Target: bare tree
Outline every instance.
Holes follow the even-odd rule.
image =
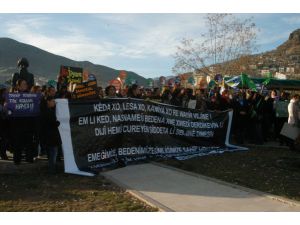
[[[253,18],[247,18],[243,20],[239,19],[231,14],[207,14],[205,18],[207,26],[207,31],[201,35],[198,41],[191,39],[183,39],[180,46],[177,47],[177,51],[174,56],[175,60],[175,65],[173,68],[173,73],[179,73],[195,71],[195,70],[200,71],[206,74],[210,74],[209,66],[214,64],[215,72],[226,74],[236,72],[242,70],[242,68],[237,59],[242,59],[241,62],[245,63],[245,58],[256,49],[255,43],[257,30],[255,25],[252,21]]]

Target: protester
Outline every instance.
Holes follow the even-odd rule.
[[[3,160],[8,160],[7,153],[6,155],[6,151],[8,148],[8,136],[7,131],[9,126],[8,125],[7,113],[6,112],[4,108],[5,97],[6,89],[4,88],[2,89],[0,89],[0,158]]]
[[[141,93],[138,85],[137,84],[133,84],[128,90],[127,97],[132,98],[141,98]]]
[[[33,86],[31,89],[31,92],[34,93],[42,93],[42,88],[40,86],[36,85],[37,86]]]
[[[9,120],[10,128],[10,135],[12,139],[13,151],[14,151],[13,156],[14,162],[17,166],[21,163],[22,155],[23,150],[25,153],[26,162],[33,163],[33,153],[34,145],[33,141],[35,130],[34,122],[34,118],[27,117],[23,116],[25,117],[16,117],[12,118]],[[19,93],[24,93],[28,92],[28,86],[26,80],[21,80],[17,81],[16,91]]]
[[[115,86],[112,85],[108,85],[110,86],[107,86],[105,90],[106,98],[113,98],[117,97],[116,94],[116,90]]]
[[[297,94],[295,94],[290,101],[289,105],[288,106],[288,111],[289,115],[288,120],[288,124],[290,124],[294,126],[298,126],[299,128],[299,110],[300,112],[299,105],[299,95]]]
[[[33,144],[34,145],[33,152],[33,157],[36,158],[38,157],[39,153],[40,140],[40,119],[38,115],[37,117],[35,117],[33,126],[35,127],[34,129]],[[31,93],[42,94],[42,88],[40,86],[36,85],[31,88]]]
[[[189,102],[191,99],[193,94],[193,90],[189,88],[185,88],[187,89],[182,89],[184,90],[182,94],[182,107],[187,108],[188,108]]]
[[[98,87],[98,95],[99,99],[103,99],[104,98],[104,94],[103,89],[102,87]]]
[[[276,139],[279,140],[281,146],[282,145],[283,145],[285,141],[285,138],[282,137],[282,135],[280,135],[280,133],[284,125],[284,123],[288,121],[288,115],[280,115],[277,111],[276,113],[275,123],[274,130]],[[288,98],[289,100],[288,93],[284,92],[282,92],[279,99],[276,103],[275,108],[278,107],[278,104],[283,104],[288,103]],[[286,110],[288,111],[287,107]]]
[[[252,97],[250,100],[251,105],[249,114],[250,118],[249,125],[250,123],[250,128],[253,128],[250,131],[250,135],[249,135],[253,140],[254,143],[259,145],[263,144],[263,133],[262,129],[263,119],[263,109],[264,101],[262,96],[260,96],[260,94],[256,92],[254,92],[252,93]]]
[[[184,91],[184,90],[180,88],[176,88],[173,92],[172,94],[172,98],[170,102],[172,104],[170,105],[178,106],[182,107],[183,101],[182,102],[182,98]]]
[[[122,98],[126,98],[127,96],[127,91],[129,90],[125,89],[123,89],[119,90],[119,91],[116,95],[118,96],[116,97]]]
[[[237,129],[237,143],[240,144],[244,144],[246,133],[247,128],[249,119],[249,112],[250,108],[249,103],[246,97],[246,93],[245,92],[241,92],[243,93],[240,93],[237,104],[237,123],[238,125],[236,129]]]
[[[263,121],[262,128],[264,132],[263,134],[264,138],[264,141],[267,141],[272,138],[272,131],[274,120],[274,98],[272,98],[271,96],[275,97],[274,96],[274,91],[273,94],[267,94],[265,97],[264,101],[263,112]]]
[[[229,97],[229,92],[228,90],[224,90],[221,95],[220,100],[220,107],[219,109],[223,111],[227,110],[231,108],[232,108],[231,101],[231,99]]]
[[[207,100],[205,96],[205,92],[204,89],[200,89],[197,93],[196,98],[196,106],[195,108],[202,112],[206,111],[207,109]]]
[[[55,173],[56,169],[55,170],[57,156],[59,147],[62,143],[58,128],[58,126],[61,124],[57,121],[55,111],[55,100],[53,96],[48,96],[46,99],[47,106],[41,113],[41,124],[43,128],[44,134],[46,138],[45,143],[47,151],[49,168],[49,172],[51,173]]]
[[[162,94],[161,98],[161,102],[165,104],[171,104],[172,95],[170,89],[165,89]]]
[[[20,70],[18,73],[14,73],[12,79],[12,88],[15,89],[16,89],[17,81],[20,80],[24,80],[26,81],[28,86],[28,90],[32,90],[31,89],[34,85],[34,76],[33,74],[28,72],[27,68],[29,67],[29,63],[27,59],[26,58],[22,58],[18,60],[17,65]]]

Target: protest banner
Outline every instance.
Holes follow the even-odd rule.
[[[64,84],[75,83],[82,83],[83,79],[83,69],[78,67],[61,66],[60,69],[60,76],[59,78],[61,81],[62,79]]]
[[[88,175],[107,167],[114,167],[120,160],[127,163],[149,160],[161,157],[166,158],[173,157],[180,160],[203,155],[215,153],[221,153],[225,151],[231,151],[245,148],[234,146],[229,144],[229,136],[232,118],[232,111],[216,112],[209,111],[205,112],[147,101],[136,99],[117,98],[94,101],[69,101],[65,99],[58,99],[56,108],[57,112],[57,117],[61,124],[59,128],[63,143],[63,147],[65,162],[65,171],[69,173]]]
[[[37,93],[7,93],[5,97],[6,98],[6,102],[5,107],[7,111],[9,117],[34,117],[39,115],[40,111],[40,106],[41,94]]]
[[[81,98],[90,99],[96,99],[98,96],[97,81],[87,81],[89,82],[84,82],[80,84],[76,84],[76,85],[72,94],[72,98],[77,99],[83,99]]]

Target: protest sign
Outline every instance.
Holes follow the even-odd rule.
[[[60,69],[60,78],[58,79],[63,80],[64,85],[65,84],[74,83],[82,83],[83,79],[83,70],[82,68],[74,67],[65,66],[61,66]]]
[[[65,171],[71,173],[84,174],[88,173],[116,165],[120,160],[129,163],[158,158],[162,157],[167,158],[172,157],[181,160],[201,155],[244,149],[229,144],[229,135],[232,117],[232,111],[218,112],[201,112],[197,110],[184,108],[136,99],[118,98],[106,99],[98,101],[70,101],[61,99],[57,100],[57,117],[61,124],[59,127],[63,142],[63,148],[65,160]]]
[[[97,81],[89,81],[80,84],[76,84],[76,85],[72,94],[72,98],[79,99],[85,98],[88,99],[94,99],[98,97]]]
[[[40,111],[40,103],[41,95],[38,93],[10,93],[6,94],[6,102],[5,107],[7,111],[9,117],[34,117],[39,115]]]
[[[288,107],[289,101],[278,101],[275,103],[275,107],[276,117],[282,117],[287,118],[288,116]]]

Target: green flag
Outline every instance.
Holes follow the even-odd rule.
[[[252,90],[253,91],[257,91],[255,83],[249,78],[247,74],[241,74],[241,82],[242,88],[247,88]]]

